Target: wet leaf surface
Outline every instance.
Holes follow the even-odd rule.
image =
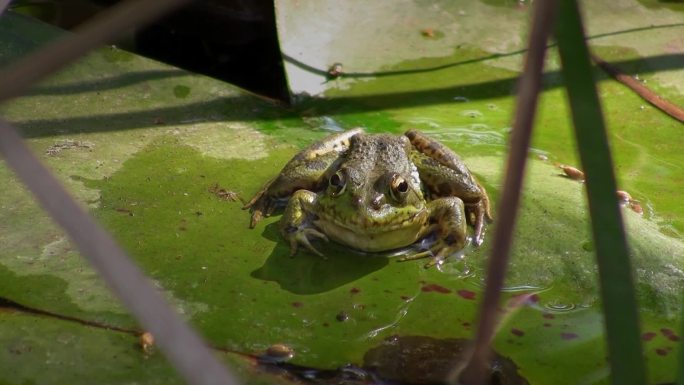
[[[0,108],[0,114],[20,127],[30,146],[73,193],[120,242],[192,324],[216,347],[256,356],[278,343],[293,349],[292,373],[259,374],[243,362],[233,363],[253,383],[296,380],[294,366],[345,375],[346,382],[354,382],[373,351],[388,355],[386,338],[421,338],[408,344],[408,363],[421,351],[413,345],[448,351],[473,335],[474,316],[482,287],[482,269],[490,243],[471,249],[438,269],[423,270],[422,261],[398,263],[391,255],[367,255],[333,243],[320,245],[328,260],[302,252],[292,257],[277,231],[278,214],[248,230],[249,214],[227,196],[249,198],[301,148],[333,131],[361,125],[371,132],[395,132],[417,127],[460,153],[496,202],[511,112],[516,73],[511,66],[479,61],[491,53],[466,44],[439,57],[403,61],[384,68],[389,72],[467,62],[442,69],[358,80],[341,77],[339,89],[328,90],[329,100],[308,100],[295,109],[286,109],[247,95],[228,85],[187,73],[111,48],[100,49],[32,90],[30,94]],[[499,354],[514,362],[519,375],[533,384],[605,383],[607,377],[601,320],[582,184],[563,176],[555,163],[577,165],[560,80],[552,69],[548,72],[531,160],[500,327],[493,345]],[[684,280],[684,250],[679,233],[684,228],[678,190],[682,179],[681,126],[644,104],[640,99],[599,73],[621,185],[643,206],[643,217],[625,207],[642,309],[643,339],[652,383],[672,382],[676,359],[679,298]],[[0,175],[0,245],[0,296],[30,308],[127,329],[138,328],[66,239],[3,166]],[[16,354],[0,348],[0,374],[16,370],[22,375],[3,383],[42,382],[59,361],[73,366],[57,383],[73,383],[76,376],[109,382],[172,383],[177,379],[160,357],[144,358],[137,337],[30,314],[0,311],[0,345],[41,354]],[[33,48],[53,35],[54,31],[10,14],[0,19],[0,62]],[[596,48],[607,60],[626,61],[659,92],[682,105],[684,100],[636,51],[616,45]],[[434,24],[415,31],[422,43],[421,29],[448,30]],[[65,143],[85,143],[89,146],[60,147]],[[407,364],[407,374],[421,369]]]

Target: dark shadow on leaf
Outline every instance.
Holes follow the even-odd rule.
[[[28,96],[45,95],[63,95],[76,94],[86,92],[99,92],[121,88],[149,81],[177,77],[190,76],[191,74],[186,71],[178,69],[171,69],[167,70],[154,70],[148,71],[128,72],[120,75],[103,78],[98,79],[59,85],[40,85],[32,88],[27,94]]]
[[[326,99],[312,98],[305,101],[296,108],[283,108],[282,104],[262,99],[252,95],[240,94],[201,102],[189,103],[178,106],[146,109],[106,114],[69,117],[62,119],[36,119],[12,122],[20,128],[24,138],[31,138],[78,133],[108,132],[153,127],[156,123],[161,128],[204,122],[255,121],[270,121],[291,118],[300,118],[299,111],[307,110],[307,116],[317,116],[380,111],[390,108],[405,108],[452,103],[455,95],[464,96],[471,100],[489,99],[514,94],[517,81],[516,77],[463,84],[434,89],[403,91],[387,93],[338,97]],[[645,74],[681,68],[684,58],[684,54],[666,54],[646,58],[632,59],[611,63],[629,73]],[[551,71],[544,74],[544,90],[555,89],[563,84],[559,71]],[[597,81],[609,77],[599,69],[595,68]]]
[[[289,246],[279,233],[276,222],[266,226],[263,233],[264,238],[277,239],[278,243],[262,267],[252,272],[251,276],[258,279],[277,282],[282,289],[297,294],[317,294],[329,291],[354,281],[386,266],[390,261],[381,254],[367,254],[353,251],[346,247],[332,242],[313,244],[328,258],[324,259],[304,250],[299,250],[296,255],[290,256]]]

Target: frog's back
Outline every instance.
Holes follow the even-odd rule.
[[[361,172],[368,173],[381,169],[385,172],[395,172],[400,174],[404,174],[411,171],[409,156],[410,152],[410,144],[406,137],[386,134],[377,134],[373,135],[365,134],[358,134],[351,138],[351,143],[345,159],[344,163]]]

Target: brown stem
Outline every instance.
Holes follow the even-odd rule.
[[[617,81],[625,85],[635,92],[644,99],[651,104],[662,111],[681,122],[684,122],[684,110],[678,106],[661,97],[633,77],[622,72],[616,67],[608,63],[601,58],[594,54],[591,54],[591,58],[596,64]]]

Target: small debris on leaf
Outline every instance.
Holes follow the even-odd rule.
[[[421,35],[425,37],[432,38],[435,36],[434,30],[431,28],[425,28],[421,30]]]
[[[331,66],[330,66],[327,72],[329,78],[334,79],[339,77],[343,75],[344,74],[343,65],[340,63],[335,63]]]
[[[114,210],[118,212],[128,214],[130,216],[134,216],[134,214],[130,209],[124,208],[115,208]]]
[[[616,193],[618,198],[621,202],[627,203],[632,201],[632,196],[627,192],[622,190],[618,190]]]
[[[629,202],[629,207],[636,213],[640,215],[643,215],[643,209],[639,202],[633,200]]]
[[[571,179],[579,181],[584,181],[585,177],[584,173],[580,170],[574,167],[565,165],[559,165],[559,168],[561,168],[565,174],[565,176],[569,177]]]
[[[218,183],[216,183],[210,187],[209,187],[208,191],[213,194],[221,200],[233,202],[239,201],[244,204],[244,202],[240,196],[236,192],[220,187]]]
[[[274,344],[269,347],[266,351],[264,355],[259,358],[271,362],[285,362],[293,358],[295,354],[294,350],[290,347],[284,344]]]
[[[155,343],[153,335],[150,332],[146,331],[141,334],[139,339],[140,345],[142,349],[146,354],[150,354],[151,353]]]
[[[349,319],[349,315],[346,312],[342,311],[336,315],[336,317],[337,321],[342,322],[344,322],[348,320]]]
[[[65,139],[54,144],[50,146],[46,149],[45,154],[49,156],[55,156],[61,152],[62,150],[83,148],[84,149],[92,149],[94,146],[94,144],[90,142],[74,140],[70,139]]]

